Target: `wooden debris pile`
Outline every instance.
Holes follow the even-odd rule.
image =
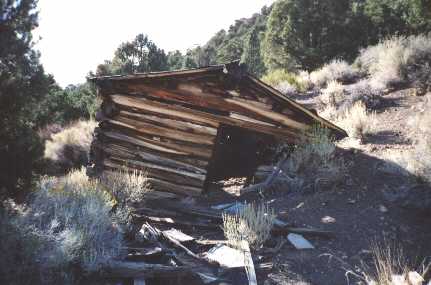
[[[258,144],[267,144],[269,137],[295,143],[301,134],[315,124],[319,124],[331,130],[336,137],[347,136],[344,131],[245,72],[238,62],[228,64],[190,70],[119,76],[98,77],[91,79],[97,86],[103,102],[97,118],[100,122],[95,134],[90,156],[94,172],[98,174],[105,170],[121,169],[125,168],[129,170],[137,169],[146,171],[155,189],[183,195],[194,196],[201,194],[210,180],[217,176],[217,162],[223,163],[222,157],[230,157],[233,165],[237,162],[236,169],[244,168],[244,159],[250,158],[251,164],[258,160]],[[252,142],[255,136],[264,138],[254,145],[245,143]],[[242,133],[236,139],[234,148],[233,138],[235,133]],[[229,147],[236,151],[225,152]]]
[[[277,219],[273,231],[274,247],[260,249],[257,253],[252,253],[249,248],[248,243],[244,241],[240,249],[232,248],[223,237],[223,233],[221,229],[223,212],[235,212],[241,207],[242,203],[231,203],[209,208],[199,207],[194,205],[177,203],[170,201],[163,201],[163,210],[154,204],[154,208],[144,208],[136,209],[135,219],[141,222],[134,239],[127,248],[129,253],[124,261],[111,261],[105,271],[105,276],[113,278],[133,278],[136,284],[152,284],[157,281],[166,284],[208,284],[212,282],[226,282],[226,284],[258,284],[257,280],[266,276],[273,268],[272,259],[289,240],[286,236],[294,237],[296,242],[291,244],[298,248],[296,243],[307,244],[300,234],[307,235],[316,235],[324,237],[332,237],[331,232],[312,229],[292,227],[282,220]],[[177,279],[177,283],[171,281]]]

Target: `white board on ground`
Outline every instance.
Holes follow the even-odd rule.
[[[297,249],[314,249],[314,246],[307,240],[301,235],[292,233],[288,234],[287,238],[292,245]]]
[[[164,234],[180,242],[184,242],[193,241],[194,239],[194,238],[180,231],[173,228],[172,229],[163,231]]]
[[[244,258],[244,253],[239,250],[229,247],[225,245],[219,244],[210,249],[206,254],[206,256],[209,260],[218,262],[221,266],[229,268],[241,267],[245,267]]]

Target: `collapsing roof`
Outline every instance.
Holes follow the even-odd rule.
[[[96,171],[125,168],[145,170],[153,187],[159,190],[188,195],[199,195],[205,187],[211,165],[217,155],[216,146],[223,127],[229,126],[272,136],[295,144],[304,132],[317,124],[328,129],[335,138],[346,137],[346,132],[247,73],[238,61],[227,64],[188,70],[129,75],[96,77],[91,79],[98,86],[98,90],[103,99],[101,110],[98,115],[100,122],[92,147],[91,158]]]

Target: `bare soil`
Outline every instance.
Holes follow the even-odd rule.
[[[402,249],[413,264],[419,265],[421,260],[431,256],[431,224],[430,213],[409,209],[403,206],[403,199],[396,195],[401,189],[412,187],[411,182],[407,177],[380,171],[386,151],[403,150],[413,147],[408,135],[409,131],[408,119],[417,112],[431,110],[422,110],[422,102],[431,99],[431,93],[421,97],[411,96],[411,90],[405,89],[384,96],[377,113],[378,123],[377,132],[363,144],[347,139],[338,143],[338,155],[342,156],[350,172],[343,186],[332,190],[305,194],[296,192],[282,191],[275,193],[266,193],[264,200],[271,204],[286,222],[296,226],[311,227],[328,230],[335,232],[335,238],[326,239],[310,236],[304,236],[315,246],[315,250],[297,250],[288,243],[276,254],[267,258],[276,265],[269,277],[261,276],[259,281],[263,284],[264,280],[269,284],[281,274],[285,284],[357,284],[362,280],[347,273],[351,271],[359,274],[366,264],[371,265],[372,259],[371,253],[372,245],[394,243]],[[237,200],[235,193],[241,186],[241,179],[235,187],[235,180],[225,182],[227,193],[212,192],[199,203],[212,204]],[[303,103],[313,106],[315,99],[305,97]],[[419,196],[408,199],[423,199]],[[296,98],[300,103],[302,98]]]

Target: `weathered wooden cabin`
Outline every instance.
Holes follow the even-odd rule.
[[[274,141],[281,139],[294,144],[304,131],[317,124],[329,129],[336,138],[346,137],[345,131],[320,117],[312,110],[306,108],[247,73],[238,61],[227,64],[187,70],[160,72],[141,74],[96,77],[91,79],[97,86],[99,94],[103,99],[101,109],[97,116],[99,123],[92,146],[90,158],[96,173],[106,170],[113,170],[122,168],[146,170],[150,181],[155,189],[183,195],[199,195],[211,181],[236,172],[246,175],[258,166],[262,150]]]

